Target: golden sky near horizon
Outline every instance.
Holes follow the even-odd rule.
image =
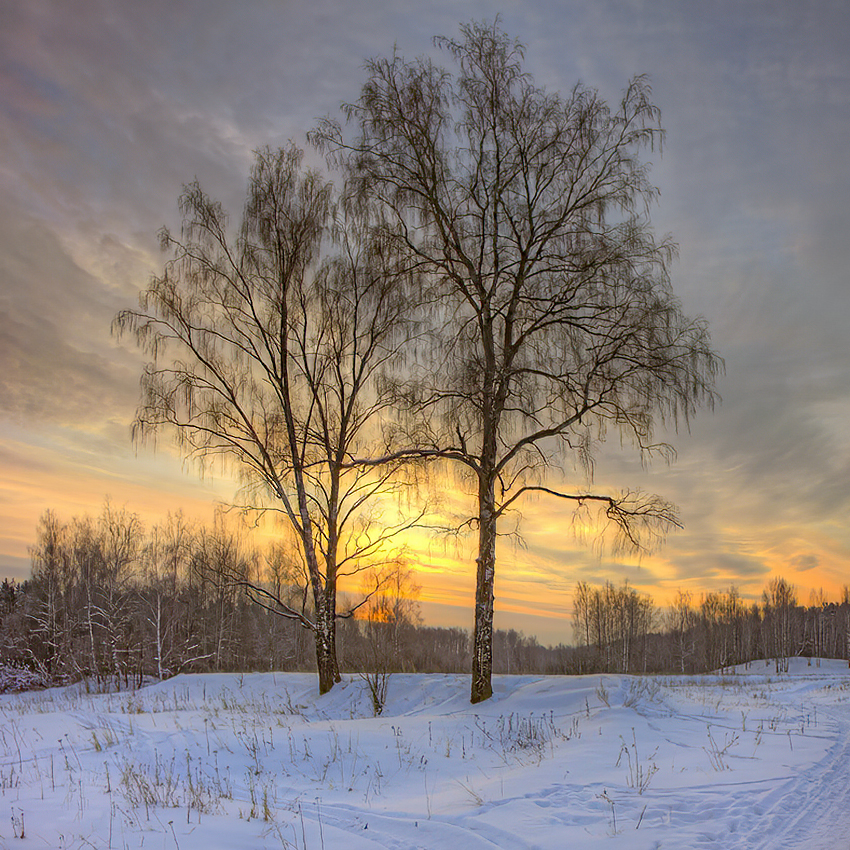
[[[663,157],[653,156],[651,175],[662,191],[651,218],[659,235],[670,231],[681,247],[672,280],[688,314],[705,314],[727,372],[717,385],[724,402],[669,438],[679,451],[675,463],[645,466],[613,436],[596,461],[596,490],[635,488],[657,493],[679,505],[684,525],[654,555],[617,557],[576,540],[564,504],[540,498],[522,504],[522,541],[500,540],[496,626],[521,628],[549,642],[571,639],[571,592],[576,582],[629,581],[664,605],[680,587],[698,593],[735,586],[756,599],[771,576],[784,575],[806,600],[814,587],[835,596],[850,579],[850,341],[850,257],[846,131],[850,123],[850,10],[840,1],[685,4],[671,0],[495,3],[479,0],[462,8],[464,19],[502,17],[503,27],[527,45],[526,68],[548,89],[569,90],[579,78],[613,100],[633,74],[649,73],[667,134]],[[266,0],[228,2],[85,0],[70,5],[32,0],[0,5],[0,575],[26,577],[37,519],[48,507],[64,518],[98,512],[106,496],[153,524],[175,509],[211,522],[216,500],[232,500],[235,485],[226,475],[201,478],[168,447],[134,447],[129,435],[143,361],[131,345],[110,335],[110,322],[161,265],[156,229],[180,226],[175,202],[182,184],[196,178],[235,215],[240,208],[253,148],[303,140],[316,118],[357,97],[364,58],[398,49],[406,55],[433,52],[430,35],[455,33],[460,13],[454,3],[427,0],[410,7],[376,1],[357,9],[329,0],[299,6]],[[468,547],[417,531],[408,542],[431,620],[469,626],[475,565]],[[577,487],[580,478],[553,473],[553,482]]]

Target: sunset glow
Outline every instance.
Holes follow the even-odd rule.
[[[672,284],[689,315],[704,315],[727,372],[717,385],[723,403],[655,437],[677,447],[676,461],[648,463],[613,433],[598,451],[592,482],[566,458],[565,471],[552,470],[548,482],[574,491],[657,493],[678,506],[684,527],[652,553],[615,555],[609,546],[596,546],[598,525],[584,516],[574,528],[571,506],[555,498],[529,498],[517,504],[517,535],[500,538],[496,582],[496,628],[519,628],[550,644],[572,641],[572,595],[576,582],[628,582],[663,607],[683,588],[695,595],[736,586],[745,600],[757,600],[770,578],[785,576],[805,603],[816,588],[835,599],[850,580],[850,352],[850,257],[846,131],[850,121],[850,11],[825,0],[805,4],[640,2],[631,4],[530,1],[503,14],[503,27],[526,44],[527,67],[548,90],[568,91],[580,79],[614,102],[631,76],[648,73],[667,133],[663,154],[653,153],[651,177],[662,190],[651,221],[680,244]],[[210,524],[217,504],[237,501],[234,471],[213,469],[204,477],[164,438],[158,446],[132,444],[130,434],[144,361],[130,339],[116,341],[110,322],[163,266],[156,233],[162,224],[180,230],[176,201],[182,185],[195,178],[238,219],[253,149],[304,141],[317,118],[358,97],[364,59],[393,51],[441,57],[429,37],[456,32],[459,19],[492,19],[505,5],[483,0],[461,7],[429,0],[410,7],[374,2],[357,11],[335,0],[296,5],[269,2],[149,4],[88,0],[67,4],[32,1],[5,4],[0,16],[0,301],[0,577],[26,578],[39,515],[51,508],[63,519],[98,513],[106,497],[153,525],[177,509]],[[471,627],[475,577],[475,530],[454,537],[425,526],[404,535],[404,555],[418,582],[425,623]],[[468,520],[475,504],[457,480],[432,482],[430,527]]]

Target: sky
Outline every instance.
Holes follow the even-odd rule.
[[[688,314],[704,316],[727,370],[716,386],[723,401],[668,437],[678,450],[676,462],[645,465],[614,437],[597,458],[594,486],[600,491],[630,487],[660,494],[678,505],[684,525],[654,554],[619,556],[576,539],[563,504],[540,499],[522,506],[521,539],[501,541],[496,586],[496,627],[521,629],[549,643],[571,640],[572,590],[577,582],[628,581],[664,606],[680,588],[698,595],[735,585],[751,600],[778,574],[794,584],[803,603],[816,587],[835,597],[850,580],[850,167],[847,160],[850,100],[850,7],[842,0],[704,0],[593,0],[363,2],[266,0],[77,0],[73,3],[0,0],[0,577],[26,578],[38,518],[48,508],[65,518],[99,511],[106,496],[153,524],[175,509],[211,522],[215,503],[233,500],[235,485],[227,474],[199,476],[165,440],[154,447],[134,445],[129,435],[144,361],[131,341],[114,339],[109,326],[118,309],[135,305],[139,291],[163,264],[156,234],[161,225],[179,229],[177,199],[182,185],[194,179],[235,214],[240,208],[254,149],[304,141],[308,129],[358,96],[365,60],[398,49],[403,55],[438,54],[431,36],[456,34],[460,22],[501,18],[503,28],[526,45],[526,69],[547,89],[567,92],[579,80],[615,102],[633,75],[648,74],[667,135],[662,155],[649,155],[660,198],[651,215],[656,234],[670,234],[680,247],[672,283]],[[475,564],[464,546],[419,534],[411,542],[427,622],[470,626]]]

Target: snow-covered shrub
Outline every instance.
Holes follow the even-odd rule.
[[[5,664],[0,664],[0,693],[18,692],[41,689],[51,685],[46,676],[41,673],[25,668],[20,668]]]

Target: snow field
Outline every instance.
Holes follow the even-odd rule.
[[[184,675],[130,692],[89,695],[79,686],[0,696],[0,814],[0,848],[111,848],[357,850],[428,848],[521,850],[567,848],[724,848],[848,848],[850,844],[850,676],[846,662],[793,660],[789,674],[778,675],[762,663],[721,675],[694,677],[585,676],[581,677],[496,676],[492,700],[470,707],[467,676],[393,675],[383,716],[373,717],[365,684],[350,676],[323,698],[316,695],[315,677],[307,674]]]

